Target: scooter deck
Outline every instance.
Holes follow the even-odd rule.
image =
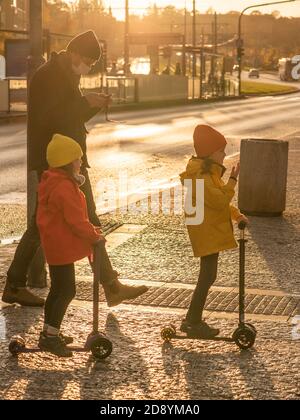
[[[17,353],[19,354],[22,353],[47,353],[48,351],[40,349],[41,348],[35,347],[25,347],[21,349],[18,349]],[[72,351],[77,352],[90,352],[82,346],[72,346],[68,345],[67,348]]]
[[[94,249],[94,264],[92,264],[93,276],[93,330],[88,336],[85,344],[81,345],[75,344],[67,346],[69,350],[74,352],[85,353],[89,352],[97,359],[103,360],[111,354],[113,347],[111,342],[104,333],[99,332],[99,284],[101,276],[100,269],[101,257],[100,248],[97,244]],[[21,336],[13,336],[9,344],[9,351],[12,356],[18,356],[18,354],[35,353],[47,353],[47,350],[40,349],[39,347],[27,347],[25,339]]]
[[[203,341],[201,340],[208,341],[215,341],[230,342],[230,343],[234,342],[233,338],[229,337],[217,336],[212,338],[198,337],[193,335],[189,335],[182,333],[178,334],[177,332],[176,335],[172,337],[170,341],[175,340],[192,340]]]

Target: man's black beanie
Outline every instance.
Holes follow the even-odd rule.
[[[96,61],[100,58],[101,52],[101,48],[95,34],[92,30],[90,30],[81,34],[80,34],[71,40],[67,47],[67,51],[68,51],[80,54],[81,56],[93,59]]]

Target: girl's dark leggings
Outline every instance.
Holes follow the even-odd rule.
[[[64,317],[70,303],[76,295],[75,276],[75,268],[73,263],[68,265],[56,266],[49,266],[51,285],[50,290],[45,305],[45,324],[55,328],[60,329]]]
[[[197,285],[195,289],[189,309],[186,317],[187,321],[193,323],[197,323],[201,321],[205,304],[206,302],[209,290],[215,281],[217,277],[217,270],[219,253],[215,253],[205,257],[201,257],[200,266],[200,271]]]

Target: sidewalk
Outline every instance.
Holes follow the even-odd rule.
[[[108,235],[109,251],[116,269],[131,283],[147,283],[150,287],[149,292],[135,301],[109,311],[103,301],[100,306],[100,321],[114,345],[113,353],[106,361],[95,364],[87,354],[76,354],[71,360],[61,360],[48,354],[21,355],[18,361],[9,356],[7,349],[10,336],[23,332],[29,345],[35,345],[42,322],[42,310],[1,305],[0,316],[0,399],[193,399],[300,399],[300,363],[299,336],[296,331],[295,315],[299,315],[300,285],[300,209],[299,168],[300,136],[298,132],[290,141],[287,208],[283,218],[252,218],[248,234],[246,265],[247,297],[247,316],[259,330],[255,349],[241,353],[234,344],[203,341],[172,341],[171,345],[163,345],[160,335],[161,327],[171,322],[178,326],[186,310],[198,272],[198,260],[193,258],[182,218],[178,216],[146,215],[107,215],[101,219],[105,222],[116,223],[116,228]],[[238,250],[222,254],[219,269],[218,280],[209,297],[206,314],[211,324],[219,326],[223,334],[231,335],[236,327],[238,264]],[[91,274],[88,264],[84,261],[77,265],[78,282],[76,299],[68,312],[64,328],[73,334],[80,343],[90,331],[92,318]],[[0,246],[0,290],[3,289],[6,271],[16,245]],[[229,167],[234,161],[227,161]],[[47,291],[37,291],[43,295]]]
[[[5,124],[13,123],[18,122],[25,122],[27,118],[27,113],[22,111],[13,111],[9,112],[0,112],[0,125]]]

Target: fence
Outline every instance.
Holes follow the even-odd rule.
[[[134,103],[152,101],[178,100],[183,99],[208,99],[213,97],[238,96],[238,89],[237,82],[229,76],[212,81],[203,79],[201,84],[199,77],[194,79],[181,76],[154,75],[144,76],[139,75],[130,77],[120,76],[112,77],[112,76],[96,75],[83,77],[81,81],[81,88],[83,93],[94,92],[104,92],[112,95],[113,104],[119,104]],[[24,78],[8,78],[0,81],[0,112],[26,112],[27,108],[27,80]]]
[[[126,103],[133,103],[138,102],[138,81],[136,77],[125,77],[121,76],[115,77],[109,76],[105,78],[105,92],[112,95],[113,103],[121,104]]]
[[[27,106],[27,83],[26,78],[7,78],[0,81],[1,90],[0,94],[1,96],[1,104],[0,111],[5,112],[26,112]]]
[[[112,95],[113,103],[117,104],[137,102],[137,80],[133,77],[107,77],[99,75],[94,76],[88,76],[81,79],[81,88],[84,94],[90,91],[97,92],[104,92]],[[26,112],[27,108],[27,82],[26,78],[7,78],[0,81],[0,93],[1,97],[0,104],[0,112]]]

